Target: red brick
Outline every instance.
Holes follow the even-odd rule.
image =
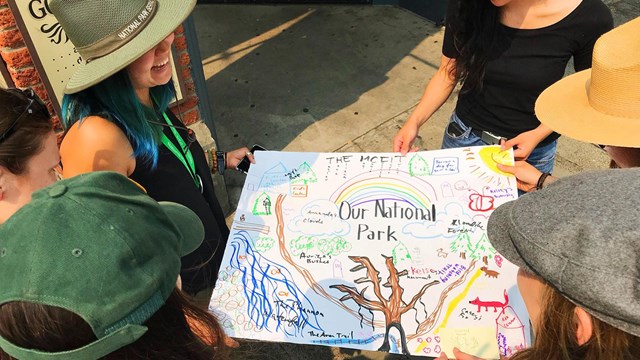
[[[186,50],[187,48],[186,37],[185,39],[184,35],[180,35],[175,37],[173,45],[176,51],[180,52]]]
[[[32,88],[38,96],[41,99],[45,102],[50,102],[50,99],[45,87],[42,83],[32,86]],[[54,111],[50,113],[54,114]]]
[[[63,133],[63,128],[59,119],[57,115],[55,115],[51,117],[53,128],[56,133],[58,137],[58,146],[59,146],[64,134]]]
[[[195,94],[196,91],[195,84],[192,79],[188,79],[190,80],[185,80],[184,84],[184,89],[187,97]]]
[[[32,60],[27,48],[23,47],[15,50],[4,51],[0,54],[8,67],[19,68],[29,66],[33,66]]]
[[[200,118],[199,111],[196,109],[183,113],[182,118],[185,124],[186,125],[190,125],[200,121]]]
[[[10,9],[8,7],[6,8],[0,9],[0,29],[6,29],[12,27],[16,25],[15,19],[12,14]]]
[[[183,100],[180,104],[180,109],[184,112],[190,111],[191,109],[196,108],[197,108],[199,102],[198,98],[194,96],[189,97],[185,97]]]
[[[22,37],[18,29],[5,30],[0,32],[0,47],[17,48],[21,46],[24,46],[24,42]]]
[[[37,72],[34,67],[25,68],[17,70],[10,68],[9,71],[14,83],[16,87],[23,88],[33,86],[37,84],[41,81],[39,76]]]
[[[5,6],[7,5],[7,1],[5,0],[0,0],[0,6]]]
[[[56,114],[55,113],[55,109],[53,108],[53,104],[49,101],[48,101],[45,103],[48,111],[50,115]]]
[[[188,53],[189,52],[185,52],[180,55],[179,65],[185,67],[183,66],[188,66],[190,63],[190,57]]]
[[[191,79],[192,77],[191,72],[191,68],[189,67],[183,67],[181,71],[182,79],[184,80]]]

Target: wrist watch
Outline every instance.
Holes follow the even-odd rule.
[[[218,151],[216,151],[215,154],[217,161],[217,172],[221,175],[223,175],[226,168],[226,152]]]

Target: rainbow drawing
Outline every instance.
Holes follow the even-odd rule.
[[[351,179],[333,193],[330,198],[332,202],[339,204],[345,201],[355,207],[370,202],[383,199],[404,202],[418,208],[431,208],[431,206],[437,199],[437,194],[433,186],[424,180],[415,177],[411,177],[406,173],[408,179],[404,179],[396,174],[394,178],[382,176],[373,176],[369,173],[365,173]]]

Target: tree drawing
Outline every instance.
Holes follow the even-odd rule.
[[[299,184],[301,183],[306,185],[310,183],[317,183],[317,177],[315,173],[307,163],[304,162],[297,168],[297,172],[301,175],[290,182],[293,184]]]
[[[410,260],[412,259],[407,247],[402,243],[397,244],[392,250],[393,263],[396,265],[403,261]]]
[[[471,255],[471,258],[477,260],[482,260],[485,265],[488,265],[488,259],[492,259],[496,252],[496,250],[492,247],[486,234],[487,233],[483,233],[480,239],[476,245]]]
[[[390,349],[389,338],[389,331],[394,326],[400,333],[403,354],[410,355],[406,342],[406,338],[404,330],[401,324],[401,318],[404,313],[414,308],[415,304],[424,294],[428,288],[441,282],[436,280],[424,285],[412,298],[409,303],[405,303],[402,298],[404,290],[399,281],[401,276],[406,276],[409,272],[405,269],[399,273],[394,265],[392,257],[382,255],[385,259],[385,264],[389,273],[389,276],[386,283],[380,285],[381,280],[380,273],[372,264],[368,257],[349,256],[349,259],[359,264],[349,271],[354,272],[366,269],[366,276],[355,280],[356,285],[368,282],[373,283],[373,292],[378,300],[371,300],[365,296],[368,286],[364,287],[359,292],[356,287],[338,284],[329,286],[347,294],[340,298],[341,303],[351,299],[357,304],[371,311],[377,311],[382,312],[385,318],[385,333],[384,342],[378,350],[388,352]],[[382,295],[381,286],[383,286],[391,289],[391,293],[388,299]]]
[[[429,167],[425,159],[418,155],[414,155],[409,162],[409,171],[411,176],[418,176],[429,175]]]
[[[471,250],[470,237],[467,232],[461,232],[454,241],[451,242],[450,246],[450,250],[454,253],[459,253],[459,255],[462,259],[466,259],[466,252]]]
[[[254,204],[254,206],[252,212],[255,215],[271,215],[271,199],[268,194],[267,195],[264,191],[256,200]]]

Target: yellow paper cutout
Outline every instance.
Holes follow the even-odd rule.
[[[483,148],[479,151],[479,155],[483,162],[489,169],[498,174],[503,175],[510,175],[506,173],[501,171],[497,167],[496,162],[505,165],[514,165],[513,156],[511,150],[500,151],[500,146],[492,146]]]
[[[442,351],[449,356],[453,356],[453,348],[456,347],[460,350],[471,355],[479,357],[483,359],[499,359],[499,351],[496,336],[496,328],[485,327],[483,328],[444,328],[440,330],[441,344]]]

